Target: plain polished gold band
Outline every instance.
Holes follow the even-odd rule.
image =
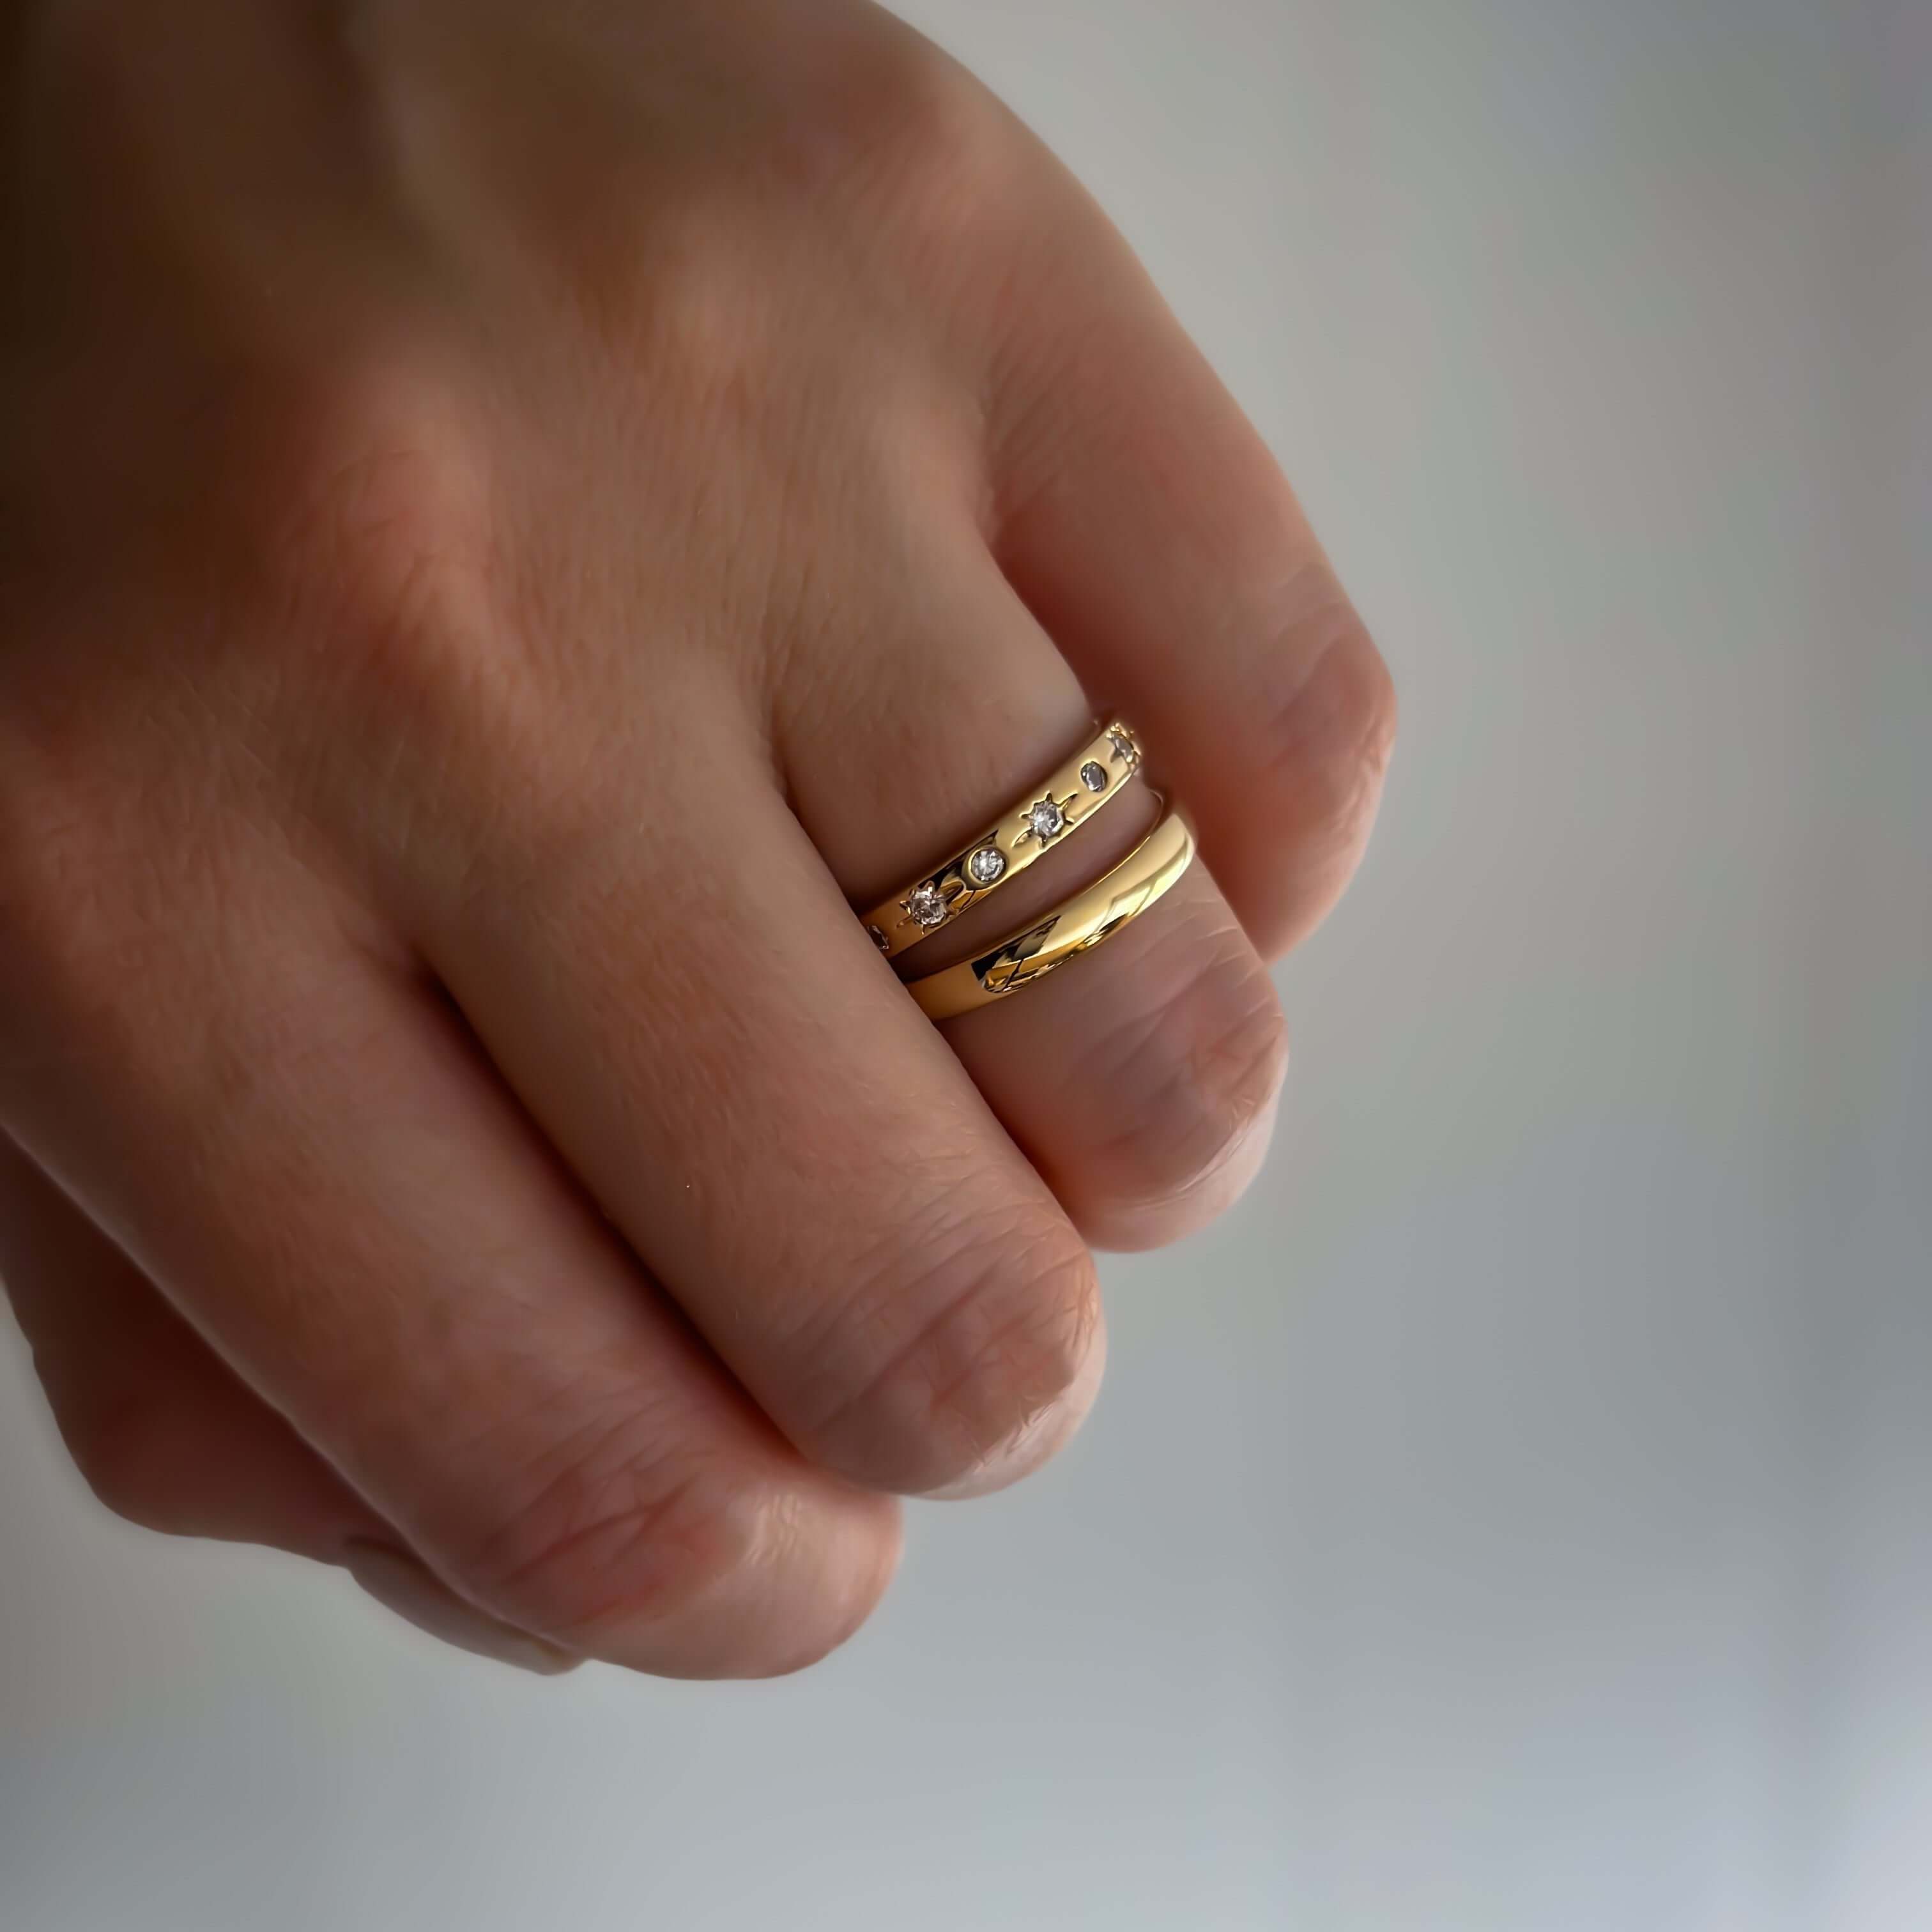
[[[1010,807],[994,824],[934,868],[861,916],[880,950],[890,958],[938,932],[1036,861],[1046,850],[1089,821],[1139,771],[1142,752],[1132,730],[1118,717],[1105,724],[1090,741]]]
[[[1113,869],[1036,923],[1005,938],[982,955],[908,983],[908,988],[929,1018],[945,1020],[1006,997],[1104,942],[1162,898],[1181,878],[1195,854],[1195,839],[1188,821],[1178,809],[1169,807],[1145,838]]]

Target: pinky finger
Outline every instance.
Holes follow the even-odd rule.
[[[277,1412],[244,1384],[124,1256],[4,1134],[0,1134],[0,1273],[62,1437],[76,1466],[101,1502],[124,1519],[162,1534],[260,1544],[347,1568],[365,1591],[408,1621],[457,1646],[545,1672],[568,1669],[578,1660],[458,1600],[408,1552],[396,1530],[373,1511]]]

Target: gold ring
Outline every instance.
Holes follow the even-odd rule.
[[[1100,944],[1161,898],[1180,880],[1194,856],[1196,840],[1186,819],[1178,810],[1168,808],[1146,838],[1114,868],[1033,926],[1009,936],[980,956],[908,983],[908,989],[931,1019],[946,1019],[1004,998]]]
[[[929,872],[862,916],[867,930],[883,953],[891,957],[941,929],[1039,858],[1046,850],[1090,820],[1139,770],[1142,754],[1135,734],[1117,718],[1106,724],[1095,738],[1021,799],[999,821]]]

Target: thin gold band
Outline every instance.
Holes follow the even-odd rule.
[[[1118,718],[1107,723],[1090,741],[1009,808],[993,826],[937,867],[861,916],[874,942],[889,958],[936,933],[1036,861],[1045,850],[1089,821],[1138,771],[1142,760],[1141,748],[1131,729]]]
[[[1145,838],[1119,865],[1035,924],[1003,940],[982,955],[912,982],[907,987],[928,1017],[935,1020],[950,1018],[1009,995],[1103,942],[1166,895],[1185,872],[1195,854],[1192,828],[1178,810],[1169,807]]]

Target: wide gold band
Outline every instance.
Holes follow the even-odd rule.
[[[908,983],[908,988],[930,1018],[949,1018],[1007,996],[1103,942],[1162,898],[1180,880],[1194,856],[1195,838],[1184,816],[1170,807],[1149,834],[1118,866],[1035,924],[1003,940],[979,956]]]
[[[1136,775],[1142,763],[1141,749],[1132,730],[1118,718],[1107,723],[1094,739],[1010,808],[994,825],[949,857],[944,862],[862,916],[864,924],[881,951],[890,957],[938,932],[1036,861],[1043,852],[1084,824]]]

